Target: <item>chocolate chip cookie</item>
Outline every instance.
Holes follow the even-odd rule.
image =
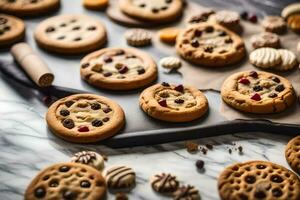
[[[0,0],[0,12],[6,13],[19,16],[38,16],[42,14],[44,14],[57,9],[60,5],[60,0]]]
[[[238,110],[250,113],[258,113],[262,114],[275,113],[282,112],[283,111],[293,104],[296,98],[293,87],[290,82],[286,79],[280,76],[270,73],[259,71],[261,72],[251,71],[245,71],[236,73],[227,78],[223,84],[221,90],[221,94],[224,101],[229,105]]]
[[[189,61],[196,64],[208,66],[213,67],[218,67],[232,64],[237,62],[241,60],[245,55],[245,48],[244,44],[242,40],[239,36],[220,25],[212,23],[206,23],[204,22],[199,24],[191,26],[182,31],[177,38],[176,45],[177,52],[184,58]]]
[[[269,200],[273,199],[290,200],[296,200],[300,199],[300,179],[294,173],[287,169],[282,166],[270,162],[262,161],[249,161],[251,162],[238,163],[228,167],[223,171],[219,177],[218,182],[218,187],[220,196],[222,200],[247,199],[265,199]]]
[[[204,115],[208,109],[208,102],[205,96],[196,88],[188,86],[178,85],[169,84],[164,82],[165,83],[154,85],[144,90],[140,96],[139,102],[142,109],[146,113],[152,117],[160,120],[172,122],[186,122],[194,120]]]
[[[59,100],[52,104],[47,112],[46,119],[49,129],[58,136],[68,141],[80,143],[85,143],[96,142],[107,138],[114,135],[122,128],[125,123],[125,117],[122,108],[115,102],[107,98],[101,96],[90,94],[79,94],[75,95],[72,95]]]
[[[47,50],[58,53],[67,54],[82,53],[89,52],[96,49],[101,47],[106,41],[106,30],[102,23],[98,20],[94,18],[85,15],[75,14],[70,14],[66,15],[61,15],[49,18],[39,24],[36,29],[34,35],[35,39],[39,46]]]
[[[92,53],[83,58],[81,62],[81,77],[85,80],[92,85],[102,88],[114,90],[128,90],[143,87],[149,84],[155,80],[157,76],[157,67],[153,59],[146,53],[136,49],[130,48],[107,48]]]
[[[0,47],[6,47],[23,39],[25,34],[25,26],[24,22],[20,19],[16,17],[9,15],[4,14],[0,14]]]
[[[142,20],[146,21],[155,22],[169,22],[173,21],[182,14],[183,9],[183,5],[182,0],[151,0],[153,1],[145,0],[120,0],[119,4],[122,11],[123,12],[129,16]]]
[[[298,136],[289,141],[289,142],[286,147],[285,152],[285,156],[287,161],[293,170],[300,175],[300,136]]]

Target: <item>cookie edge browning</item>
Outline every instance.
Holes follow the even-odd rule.
[[[298,176],[295,173],[281,165],[267,161],[255,160],[251,161],[243,162],[233,164],[226,167],[221,172],[218,178],[217,184],[218,190],[219,195],[222,200],[230,200],[230,198],[228,196],[228,192],[225,194],[221,192],[220,187],[228,182],[227,180],[228,176],[228,174],[233,167],[240,167],[251,164],[262,164],[270,166],[279,168],[283,170],[285,170],[296,178],[297,181],[298,179],[298,184],[300,187],[300,180]],[[298,197],[300,198],[300,193],[298,193]],[[296,198],[295,200],[298,198],[296,196]],[[228,190],[229,192],[231,191],[229,190]]]
[[[91,143],[103,140],[116,134],[122,129],[125,124],[125,115],[123,109],[115,102],[105,97],[92,94],[78,94],[72,95],[58,100],[53,104],[51,105],[46,114],[46,120],[48,127],[52,133],[61,138],[68,141],[76,143]],[[56,115],[56,110],[60,104],[64,101],[78,99],[80,98],[89,98],[93,99],[100,100],[111,107],[114,112],[114,117],[112,117],[109,123],[105,125],[104,129],[97,131],[91,131],[84,133],[79,134],[78,131],[70,130],[66,128],[57,120]]]
[[[88,83],[97,87],[106,89],[115,90],[130,90],[144,87],[150,84],[157,79],[158,71],[157,66],[155,62],[152,57],[146,53],[140,50],[132,48],[106,48],[91,53],[84,57],[81,61],[81,65],[88,62],[91,58],[97,57],[104,53],[111,51],[120,50],[131,53],[138,56],[143,59],[148,67],[145,73],[133,79],[128,78],[128,80],[124,79],[114,79],[103,77],[103,75],[95,72],[91,72],[91,70],[87,69],[80,68],[81,78],[88,82]],[[94,75],[89,76],[87,75],[94,73]]]
[[[96,18],[83,14],[64,14],[60,15],[57,15],[46,19],[39,23],[35,29],[34,34],[34,38],[39,47],[40,47],[48,51],[56,53],[69,54],[80,54],[90,52],[94,50],[103,46],[107,41],[107,33],[106,28],[102,22]],[[79,18],[85,18],[94,21],[96,25],[100,30],[100,34],[97,35],[97,38],[95,38],[89,42],[82,41],[82,42],[75,44],[72,42],[61,44],[61,42],[54,42],[53,40],[49,40],[45,33],[46,28],[50,22],[57,18],[74,18],[72,17]]]
[[[245,113],[264,114],[278,113],[285,110],[293,104],[296,98],[296,96],[292,85],[286,78],[270,73],[261,71],[257,71],[257,73],[261,73],[265,74],[269,76],[275,76],[279,78],[286,88],[286,92],[280,96],[281,98],[276,97],[276,100],[271,99],[263,104],[259,101],[251,100],[250,97],[242,95],[238,92],[234,90],[236,84],[239,78],[249,74],[252,71],[245,71],[241,72],[238,72],[228,77],[223,83],[221,90],[221,94],[223,101],[232,107],[240,111],[247,112]],[[237,102],[237,98],[242,101],[245,103],[240,104]]]
[[[150,22],[154,22],[159,21],[160,23],[164,23],[171,22],[175,20],[182,15],[184,7],[182,0],[174,0],[175,4],[173,6],[171,11],[170,9],[167,11],[163,11],[164,13],[154,13],[149,14],[148,12],[142,12],[130,3],[131,0],[120,0],[119,3],[120,10],[127,15],[134,18],[141,20]]]
[[[104,198],[106,195],[107,188],[105,180],[101,173],[95,169],[90,166],[84,164],[67,162],[65,163],[57,163],[47,167],[40,170],[36,176],[32,179],[31,180],[30,184],[28,185],[24,195],[24,199],[27,200],[32,200],[31,196],[34,196],[30,194],[34,194],[34,191],[35,187],[39,181],[39,180],[46,172],[52,168],[58,168],[62,166],[67,166],[72,167],[76,166],[87,169],[89,171],[95,176],[97,176],[97,179],[101,181],[103,185],[102,194],[100,195],[100,199],[104,199]],[[96,194],[100,194],[102,192],[100,192]],[[36,198],[35,198],[33,199],[38,199]]]
[[[25,24],[22,19],[19,18],[14,16],[1,13],[0,16],[2,15],[3,16],[12,20],[16,23],[16,26],[20,26],[19,30],[16,32],[12,34],[12,33],[7,36],[5,36],[1,39],[0,40],[0,47],[6,47],[18,42],[24,39],[25,35],[25,32],[26,28]]]
[[[237,35],[237,34],[223,26],[215,23],[209,22],[202,22],[202,23],[191,25],[186,28],[187,29],[181,30],[176,39],[176,50],[179,55],[186,60],[197,65],[202,65],[210,67],[222,67],[230,65],[237,63],[242,60],[245,56],[246,54],[246,50],[245,45],[243,41],[240,36]],[[235,48],[234,52],[226,53],[225,54],[207,53],[203,51],[196,56],[194,53],[190,56],[185,56],[187,50],[188,52],[187,48],[181,48],[180,46],[183,40],[184,36],[184,34],[192,29],[196,29],[198,27],[205,27],[208,26],[212,26],[221,30],[223,30],[228,33],[234,42],[234,46]],[[197,50],[193,51],[197,53]]]
[[[297,136],[291,139],[288,143],[285,149],[285,156],[286,160],[291,168],[299,175],[300,175],[300,168],[297,168],[296,163],[294,163],[294,160],[299,158],[296,158],[295,157],[297,155],[292,156],[295,158],[293,160],[293,158],[291,158],[291,157],[287,155],[291,153],[297,154],[295,153],[297,152],[293,152],[293,149],[292,149],[295,144],[295,143],[297,140],[300,141],[300,135],[298,136]]]
[[[187,122],[195,120],[205,115],[208,110],[209,104],[208,106],[208,101],[204,94],[197,89],[193,87],[189,86],[183,86],[186,88],[192,93],[195,98],[196,96],[197,106],[195,107],[189,108],[185,111],[176,112],[176,111],[171,110],[168,108],[161,107],[158,102],[154,99],[154,92],[161,87],[165,87],[160,84],[156,84],[154,85],[149,87],[144,90],[141,94],[139,100],[139,104],[143,111],[153,118],[158,119],[163,121],[174,122]]]

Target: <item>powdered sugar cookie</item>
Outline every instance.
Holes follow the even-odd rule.
[[[262,68],[266,69],[271,68],[275,66],[280,64],[282,61],[280,53],[275,49],[273,48],[266,47],[264,48],[260,48],[255,50],[251,52],[249,59],[251,64],[256,65],[254,66]]]
[[[144,29],[132,29],[125,32],[125,37],[129,45],[138,47],[143,46],[150,45],[151,43],[152,38],[152,34],[148,31]]]
[[[279,36],[273,33],[267,32],[263,32],[252,36],[250,40],[252,45],[255,49],[264,47],[279,48],[280,46],[280,40]]]
[[[170,56],[171,57],[166,57],[161,59],[160,61],[160,65],[165,68],[168,69],[177,69],[181,67],[181,62],[179,58]]]
[[[294,68],[297,64],[297,59],[295,54],[291,51],[284,49],[279,49],[278,52],[280,53],[282,61],[281,64],[280,64],[274,68],[275,70],[284,71],[290,70]]]

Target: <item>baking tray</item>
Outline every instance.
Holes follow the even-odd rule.
[[[127,28],[114,23],[103,12],[91,11],[85,10],[81,5],[81,0],[73,0],[71,4],[69,1],[62,1],[62,6],[59,11],[50,15],[39,18],[26,18],[27,34],[26,40],[44,59],[56,76],[54,84],[56,88],[48,88],[48,92],[55,92],[57,96],[63,96],[70,93],[89,92],[105,96],[110,98],[118,102],[124,110],[126,115],[126,124],[123,130],[115,136],[99,143],[114,147],[122,147],[154,144],[205,137],[242,132],[259,131],[283,134],[297,135],[300,131],[300,125],[284,124],[275,123],[265,120],[239,120],[229,121],[222,117],[219,111],[221,104],[220,93],[213,91],[204,91],[208,99],[210,107],[208,112],[203,118],[187,123],[172,123],[159,121],[152,118],[145,114],[139,107],[138,101],[139,95],[142,90],[138,90],[123,92],[109,91],[96,88],[89,85],[81,80],[79,71],[80,67],[79,64],[80,60],[84,55],[65,56],[49,53],[37,47],[32,36],[36,25],[47,17],[64,13],[82,13],[87,14],[102,20],[107,28],[108,34],[108,42],[106,46],[111,47],[127,47],[123,34]],[[159,77],[157,82],[169,82],[178,84],[182,82],[180,75],[175,73],[169,74],[165,74],[161,68],[159,68]],[[167,56],[165,52],[161,52],[152,46],[139,49],[146,51],[157,61],[162,57]],[[0,51],[0,60],[7,62],[13,62],[11,56],[8,52],[8,48]],[[220,7],[225,6],[222,0],[217,1],[198,1],[205,5]],[[266,11],[265,5],[255,5],[255,1],[251,1],[253,6],[257,7],[261,10]],[[274,14],[280,8],[271,6],[270,13]],[[237,1],[231,0],[232,4],[228,3],[225,7],[230,8],[228,5],[234,6],[234,3],[241,3],[242,1]],[[247,7],[243,1],[242,6]],[[283,5],[277,4],[273,4],[282,7]],[[62,94],[58,94],[60,90]],[[284,2],[289,4],[289,1]]]

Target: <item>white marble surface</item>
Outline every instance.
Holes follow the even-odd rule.
[[[214,149],[205,155],[201,153],[192,154],[188,153],[184,147],[184,142],[145,147],[141,147],[122,149],[111,149],[103,146],[89,145],[78,145],[65,142],[57,138],[48,132],[44,118],[45,113],[47,108],[34,99],[30,98],[30,91],[17,86],[13,86],[2,79],[0,81],[0,114],[0,199],[11,200],[21,199],[26,187],[39,170],[54,163],[69,161],[71,155],[80,150],[94,150],[108,155],[108,161],[106,164],[106,169],[115,164],[124,164],[133,167],[137,174],[137,185],[129,194],[130,199],[168,199],[153,192],[148,181],[150,176],[160,172],[168,172],[177,175],[182,184],[190,184],[196,186],[199,190],[203,200],[215,199],[219,199],[217,188],[217,179],[219,174],[225,166],[238,162],[253,160],[269,160],[288,167],[284,157],[284,149],[285,145],[291,137],[289,136],[259,133],[246,133],[222,136],[198,140],[197,143],[202,144],[214,144]],[[231,147],[233,142],[244,147],[244,152],[241,156],[236,150],[230,155],[227,148]],[[196,159],[201,159],[205,161],[205,172],[200,173],[196,170],[195,163]],[[114,195],[108,193],[108,199],[114,199]]]

